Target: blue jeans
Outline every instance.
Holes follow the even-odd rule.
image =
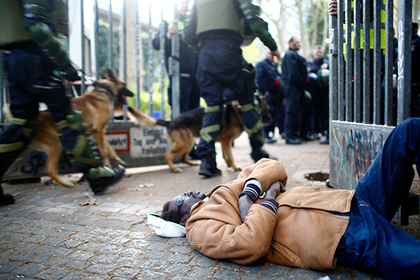
[[[411,186],[414,175],[413,164],[420,170],[420,118],[412,118],[401,123],[389,135],[382,150],[370,167],[364,177],[359,180],[352,203],[351,211],[347,214],[350,218],[350,223],[338,246],[335,256],[353,267],[371,272],[377,272],[390,279],[420,279],[420,240],[409,235],[389,223],[395,215]]]

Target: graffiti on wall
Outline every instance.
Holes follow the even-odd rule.
[[[350,126],[332,126],[332,141],[330,155],[330,183],[334,186],[347,189],[354,189],[357,185],[358,180],[363,177],[371,164],[381,150],[386,139],[389,133],[387,129],[380,129],[376,130],[369,128]]]

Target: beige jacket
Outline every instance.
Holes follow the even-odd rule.
[[[287,175],[282,165],[278,161],[263,159],[256,163],[246,168],[239,174],[237,179],[226,184],[215,187],[207,195],[209,199],[195,204],[191,210],[191,216],[186,224],[187,237],[192,247],[209,257],[217,259],[227,259],[240,264],[251,264],[261,257],[271,262],[289,266],[316,269],[320,270],[333,268],[335,264],[334,254],[340,239],[348,226],[349,218],[333,214],[349,212],[354,191],[342,190],[324,190],[302,187],[297,187],[280,194],[275,200],[280,204],[276,213],[258,204],[261,199],[257,200],[256,204],[252,205],[244,223],[241,222],[238,202],[239,196],[246,181],[253,178],[258,179],[261,183],[263,191],[267,190],[272,183],[278,180],[286,185]]]

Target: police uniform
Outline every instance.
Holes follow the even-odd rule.
[[[256,64],[256,81],[258,88],[259,94],[263,96],[267,92],[270,94],[265,98],[270,110],[270,113],[274,119],[273,123],[263,128],[265,136],[265,141],[269,143],[267,140],[274,141],[270,138],[269,133],[273,131],[273,137],[275,128],[277,126],[281,135],[284,131],[284,110],[281,80],[281,75],[277,69],[277,65],[273,65],[272,61],[265,59]]]
[[[70,155],[73,162],[73,166],[76,171],[85,173],[93,192],[98,195],[109,187],[110,182],[114,183],[123,177],[124,169],[119,168],[116,172],[107,168],[99,167],[100,160],[92,150],[90,142],[86,136],[81,116],[72,111],[69,98],[66,96],[65,89],[60,79],[54,76],[54,69],[60,69],[66,73],[66,77],[70,80],[80,79],[77,72],[71,64],[67,53],[61,46],[55,36],[58,31],[68,36],[64,3],[60,0],[1,0],[0,5],[0,49],[7,50],[6,65],[6,70],[8,74],[8,84],[10,99],[10,110],[14,117],[10,121],[12,125],[8,126],[0,137],[0,179],[8,168],[31,141],[37,130],[37,119],[39,103],[44,101],[62,133],[62,139],[63,145]],[[0,186],[0,206],[14,203],[13,197],[4,194]]]
[[[197,53],[192,50],[183,40],[180,40],[180,80],[180,113],[185,112],[193,109],[199,107],[200,103],[200,91],[197,83],[196,76],[198,57]],[[169,58],[172,55],[171,40],[165,37],[165,66],[168,72],[169,66]],[[152,45],[155,50],[160,50],[160,29],[153,38]],[[169,77],[169,84],[167,92],[168,96],[168,103],[172,108],[172,80],[170,75]],[[164,20],[164,34],[166,34],[168,29],[168,23]],[[178,34],[173,35],[182,37],[182,33]],[[182,27],[178,26],[180,31]]]
[[[420,37],[416,34],[412,39],[412,85],[411,90],[412,88],[411,111],[411,117],[420,117]]]
[[[317,75],[316,80],[311,82],[310,83],[311,87],[308,86],[307,90],[311,93],[312,97],[312,117],[313,129],[315,133],[321,133],[328,130],[329,114],[328,108],[329,100],[328,91],[328,87],[325,86],[321,87],[318,80],[318,72],[323,64],[328,64],[328,62],[322,58],[320,61],[314,60],[310,61],[307,66],[311,73]]]
[[[249,21],[251,29],[269,49],[273,51],[277,50],[276,44],[268,32],[266,26],[262,20],[257,17],[257,10],[250,0],[196,0],[194,4],[189,24],[184,30],[184,40],[199,52],[199,64],[197,72],[197,79],[200,89],[201,95],[207,104],[206,113],[200,133],[201,138],[197,147],[197,153],[201,159],[201,164],[199,174],[208,177],[221,175],[221,171],[216,167],[215,156],[215,142],[219,129],[224,100],[223,93],[226,88],[230,88],[240,104],[245,127],[250,139],[252,150],[251,156],[256,160],[269,156],[262,148],[264,142],[261,131],[261,118],[254,103],[255,83],[255,75],[251,71],[243,70],[244,61],[242,55],[241,45],[244,40],[245,21]]]
[[[301,114],[304,95],[304,91],[307,83],[307,64],[306,59],[299,55],[296,51],[290,48],[285,54],[282,60],[282,72],[284,96],[286,101],[285,124],[286,140],[298,138],[300,133],[299,123],[302,118]]]

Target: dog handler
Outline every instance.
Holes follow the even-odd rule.
[[[96,195],[104,192],[112,185],[122,179],[125,169],[120,166],[114,170],[100,166],[100,159],[94,152],[90,141],[86,134],[80,113],[72,111],[70,101],[65,92],[65,88],[60,79],[54,76],[54,70],[65,73],[67,79],[71,81],[80,80],[78,73],[71,63],[67,53],[61,46],[57,39],[58,34],[68,35],[68,24],[63,0],[1,0],[0,5],[0,49],[7,50],[6,66],[10,99],[10,110],[14,117],[9,125],[0,136],[0,179],[8,168],[31,141],[37,130],[37,119],[39,103],[44,101],[62,133],[62,143],[72,159],[74,169],[85,174],[92,190]],[[8,194],[4,194],[0,185],[0,206],[14,203],[14,198]]]
[[[338,259],[355,268],[372,272],[376,272],[389,279],[420,279],[420,240],[407,234],[390,223],[409,191],[414,177],[413,163],[420,171],[420,118],[411,118],[398,125],[389,135],[381,151],[369,168],[364,177],[359,180],[356,190],[324,190],[302,187],[297,187],[286,191],[287,173],[278,161],[263,159],[243,170],[234,181],[214,187],[207,195],[195,192],[186,193],[165,204],[161,218],[186,226],[186,235],[192,247],[209,257],[217,259],[228,259],[239,264],[251,264],[260,258],[275,263],[288,266],[321,270],[334,268]]]
[[[255,75],[248,70],[244,70],[241,46],[244,41],[245,23],[249,26],[251,30],[271,51],[274,56],[280,61],[280,56],[275,42],[267,30],[267,24],[257,16],[258,12],[257,6],[253,5],[251,0],[196,0],[193,7],[190,22],[184,30],[184,39],[191,47],[199,52],[199,64],[197,72],[197,79],[202,96],[207,104],[206,113],[200,133],[201,138],[197,147],[197,153],[201,159],[199,174],[207,177],[220,176],[222,172],[216,167],[215,154],[215,143],[219,129],[224,100],[223,92],[227,87],[232,90],[241,106],[245,127],[250,139],[252,150],[251,156],[256,161],[264,157],[270,157],[262,147],[264,143],[261,131],[261,120],[254,104],[255,82]]]

